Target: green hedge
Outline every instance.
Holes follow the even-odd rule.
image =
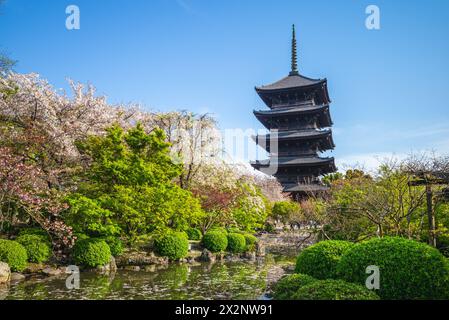
[[[19,243],[15,241],[7,240],[0,239],[0,261],[7,263],[12,271],[17,272],[23,271],[26,267],[28,258],[26,249]]]
[[[379,300],[379,298],[374,292],[369,290],[365,287],[357,284],[347,282],[340,280],[329,279],[327,280],[317,280],[300,288],[293,295],[293,300]]]
[[[188,253],[188,239],[185,233],[177,232],[171,232],[164,235],[155,240],[155,247],[158,254],[165,256],[173,260],[177,260],[185,257]]]
[[[124,248],[123,243],[119,237],[112,236],[101,238],[109,245],[112,256],[117,257],[115,256],[120,256],[123,252]]]
[[[51,246],[46,237],[41,235],[33,234],[25,234],[20,236],[15,240],[19,243],[26,249],[28,257],[28,261],[38,263],[46,262],[50,257],[52,253]]]
[[[258,241],[257,237],[251,234],[244,234],[246,245],[245,251],[253,251],[255,250],[255,246]]]
[[[189,240],[201,240],[202,236],[202,232],[199,229],[195,228],[190,228],[186,231]]]
[[[111,251],[109,246],[104,240],[97,238],[90,238],[88,239],[80,240],[76,242],[73,251],[73,258],[76,264],[81,266],[90,267],[102,266],[110,262],[111,256]]]
[[[225,251],[228,245],[228,241],[227,234],[221,231],[215,230],[216,231],[213,230],[206,233],[203,238],[203,243],[204,247],[212,252],[216,252]]]
[[[302,274],[292,274],[283,277],[274,285],[273,290],[273,298],[276,300],[292,300],[295,293],[302,287],[318,280],[308,275]]]
[[[246,242],[245,238],[242,234],[236,233],[229,233],[227,237],[228,243],[227,250],[234,253],[240,253],[245,251],[246,249]]]
[[[354,245],[350,242],[335,240],[330,240],[328,241],[322,241],[307,248],[302,251],[297,258],[295,272],[306,274],[318,279],[333,279],[337,278],[337,265],[343,253]]]
[[[387,237],[379,239],[374,239],[355,245],[343,255],[338,266],[338,272],[341,278],[347,281],[364,284],[367,278],[366,267],[372,265],[379,267],[380,273],[380,285],[379,296],[384,299],[440,299],[447,298],[447,282],[449,274],[448,263],[444,256],[436,249],[424,243],[397,237]]]

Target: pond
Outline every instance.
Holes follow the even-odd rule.
[[[278,277],[285,267],[293,264],[293,258],[268,255],[264,258],[253,262],[218,262],[213,264],[201,263],[194,265],[180,264],[176,263],[153,272],[143,271],[126,271],[120,270],[114,274],[106,276],[88,272],[81,273],[80,288],[75,290],[68,290],[65,285],[65,277],[53,277],[47,278],[37,277],[16,283],[12,283],[8,289],[0,289],[0,299],[119,299],[266,299],[267,283]]]

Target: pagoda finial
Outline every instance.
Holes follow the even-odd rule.
[[[292,43],[291,62],[291,68],[290,75],[298,75],[297,62],[297,48],[296,39],[295,26],[293,23],[292,28]]]

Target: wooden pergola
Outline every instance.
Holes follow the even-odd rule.
[[[436,247],[436,231],[437,231],[435,219],[434,206],[434,195],[441,199],[449,199],[449,187],[445,188],[440,193],[434,193],[433,186],[444,185],[449,186],[449,173],[445,172],[431,171],[418,171],[412,173],[415,179],[409,182],[409,186],[425,186],[426,196],[427,212],[429,227],[429,245]]]

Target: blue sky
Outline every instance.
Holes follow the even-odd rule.
[[[188,109],[197,112],[210,112],[217,117],[221,129],[232,128],[262,128],[251,111],[265,107],[254,91],[254,86],[273,82],[285,76],[289,71],[291,24],[296,23],[299,51],[299,71],[308,77],[328,79],[336,147],[332,153],[340,165],[358,163],[370,166],[374,158],[387,156],[393,153],[400,156],[414,151],[433,150],[443,153],[449,153],[449,62],[449,0],[423,1],[331,0],[325,1],[199,0],[7,0],[0,15],[0,48],[19,61],[17,72],[37,72],[58,88],[66,86],[65,78],[95,84],[100,94],[106,94],[111,103],[136,102],[154,110]],[[65,8],[71,4],[79,5],[81,13],[81,29],[69,31],[65,27]],[[370,3],[380,7],[381,30],[365,29],[365,9]]]

